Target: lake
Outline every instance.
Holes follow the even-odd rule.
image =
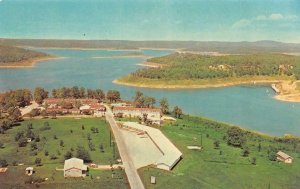
[[[112,83],[113,80],[120,77],[128,74],[141,67],[136,65],[146,60],[142,58],[91,58],[97,56],[104,56],[119,55],[138,52],[151,56],[161,56],[174,52],[170,50],[148,50],[144,49],[135,51],[113,50],[85,50],[63,49],[35,49],[35,50],[59,56],[67,57],[63,59],[56,59],[48,61],[42,61],[33,68],[17,69],[0,69],[0,91],[21,88],[28,88],[33,89],[38,86],[44,87],[49,90],[64,86],[82,86],[86,88],[116,89],[121,92],[122,98],[132,100],[136,90],[141,90],[144,94],[158,98],[167,97],[171,106],[177,105],[181,107],[185,113],[204,116],[213,119],[229,123],[260,132],[276,136],[287,134],[291,134],[300,136],[300,103],[281,102],[272,98],[275,94],[269,86],[238,86],[222,88],[198,89],[147,89],[130,87],[117,85]]]

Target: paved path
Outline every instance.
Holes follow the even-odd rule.
[[[109,123],[111,127],[117,144],[119,151],[125,170],[131,189],[143,189],[145,188],[136,169],[130,156],[128,153],[128,149],[126,148],[124,139],[119,128],[118,127],[111,110],[107,105],[106,107],[107,110],[106,115],[106,119]]]

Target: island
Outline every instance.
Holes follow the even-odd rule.
[[[288,100],[292,101],[299,98],[298,81],[300,77],[300,57],[285,54],[275,53],[238,54],[212,54],[178,52],[173,54],[149,59],[144,64],[147,68],[142,68],[127,76],[118,79],[112,82],[119,84],[136,87],[159,88],[197,88],[220,87],[230,86],[244,84],[275,84],[278,94],[281,95],[278,99],[285,100],[289,94]]]
[[[20,68],[33,67],[38,61],[51,59],[55,58],[57,58],[53,56],[45,53],[39,52],[34,51],[18,47],[5,45],[0,45],[0,68]]]

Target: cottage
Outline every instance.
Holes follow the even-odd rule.
[[[153,122],[152,123],[160,125],[161,123],[161,110],[157,108],[143,108],[125,107],[114,107],[113,110],[114,115],[118,115],[120,114],[124,116],[125,117],[143,117],[146,113],[148,121],[149,120]]]
[[[290,156],[281,151],[280,151],[276,153],[277,157],[277,160],[281,161],[285,163],[292,163],[293,158]]]
[[[65,160],[64,167],[64,177],[85,177],[88,170],[86,164],[85,166],[82,159],[74,158],[70,158],[72,159]]]

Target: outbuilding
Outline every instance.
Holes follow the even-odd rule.
[[[281,161],[285,163],[292,163],[293,158],[285,153],[281,151],[280,151],[276,153],[277,157],[277,160]]]
[[[65,160],[64,167],[64,177],[85,177],[87,173],[88,169],[87,170],[87,165],[84,165],[84,163],[82,159],[76,158],[70,158],[72,159]]]

